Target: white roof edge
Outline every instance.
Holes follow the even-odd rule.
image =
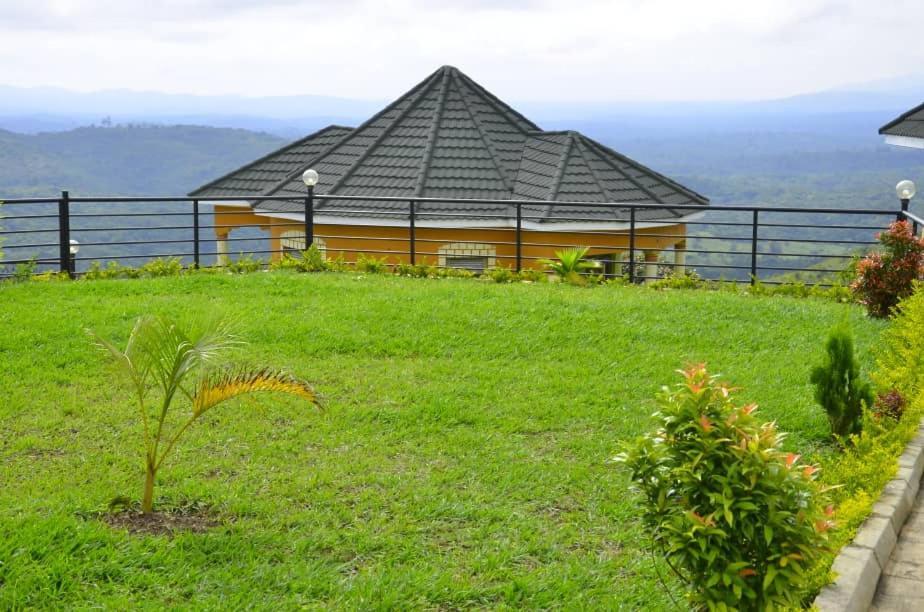
[[[567,223],[538,223],[523,220],[521,226],[523,230],[554,232],[585,231],[626,231],[630,229],[630,223],[571,222]],[[463,229],[470,228],[515,228],[515,220],[509,219],[442,221],[428,221],[418,219],[414,225],[418,228]],[[388,219],[353,217],[341,217],[319,214],[315,214],[314,221],[315,225],[348,225],[394,227],[408,227],[407,221],[401,219]],[[694,213],[673,219],[637,222],[635,226],[637,230],[671,226],[699,220],[707,211],[698,211]],[[259,216],[295,221],[303,221],[303,215],[296,213],[275,212],[255,209],[254,213]]]
[[[903,147],[922,149],[924,149],[924,138],[919,138],[907,136],[891,135],[886,134],[884,138],[886,144]]]

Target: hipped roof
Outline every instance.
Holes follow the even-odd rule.
[[[305,169],[314,168],[321,176],[315,194],[470,199],[484,199],[692,205],[708,205],[705,197],[579,133],[574,131],[546,132],[455,68],[445,65],[356,129],[333,126],[292,144],[200,188],[189,195],[217,199],[224,195],[292,195],[293,201],[253,201],[258,210],[301,213],[305,189],[300,176]],[[577,215],[612,218],[626,209],[537,206],[524,211],[535,220],[552,222]],[[422,203],[418,211],[434,220],[442,213],[451,216],[497,215],[498,205],[463,203]],[[403,203],[362,201],[363,218],[408,210]],[[317,202],[316,212],[349,217],[358,204],[323,200]],[[638,220],[676,218],[690,212],[667,208],[639,210]]]

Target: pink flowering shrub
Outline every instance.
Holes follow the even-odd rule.
[[[924,238],[919,238],[913,235],[911,225],[906,221],[896,221],[891,224],[888,231],[878,234],[877,238],[883,246],[883,252],[871,253],[857,263],[857,277],[850,287],[855,295],[866,307],[871,316],[880,317],[887,317],[898,302],[912,293],[914,281],[924,277]]]

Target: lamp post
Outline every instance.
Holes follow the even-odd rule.
[[[76,274],[76,255],[79,253],[80,245],[78,241],[70,238],[69,243],[68,273],[70,278],[74,278]]]
[[[909,207],[910,201],[916,194],[916,187],[914,182],[910,180],[901,180],[896,186],[896,193],[901,203],[901,212],[897,215],[898,220],[902,220],[905,216],[904,213],[908,211]],[[913,221],[912,228],[913,235],[917,235],[917,223]]]
[[[916,195],[916,187],[914,182],[910,180],[901,180],[896,186],[896,192],[901,204],[901,212],[907,212],[911,199]]]
[[[302,179],[307,188],[308,192],[305,201],[304,221],[305,243],[305,251],[313,244],[313,227],[314,223],[313,218],[313,210],[314,188],[319,179],[318,173],[313,169],[309,168],[304,171],[302,175]]]

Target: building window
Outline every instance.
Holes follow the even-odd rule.
[[[444,267],[468,269],[473,272],[480,273],[496,266],[496,250],[493,245],[478,243],[450,243],[442,246],[438,251],[439,259],[439,266]]]
[[[483,273],[488,267],[488,257],[470,256],[460,256],[450,255],[445,257],[446,267],[464,269],[477,273]]]
[[[280,247],[284,255],[296,255],[306,250],[306,242],[304,232],[294,231],[285,231],[280,236]],[[317,247],[322,255],[326,255],[326,245],[324,240],[315,236],[313,242]]]

